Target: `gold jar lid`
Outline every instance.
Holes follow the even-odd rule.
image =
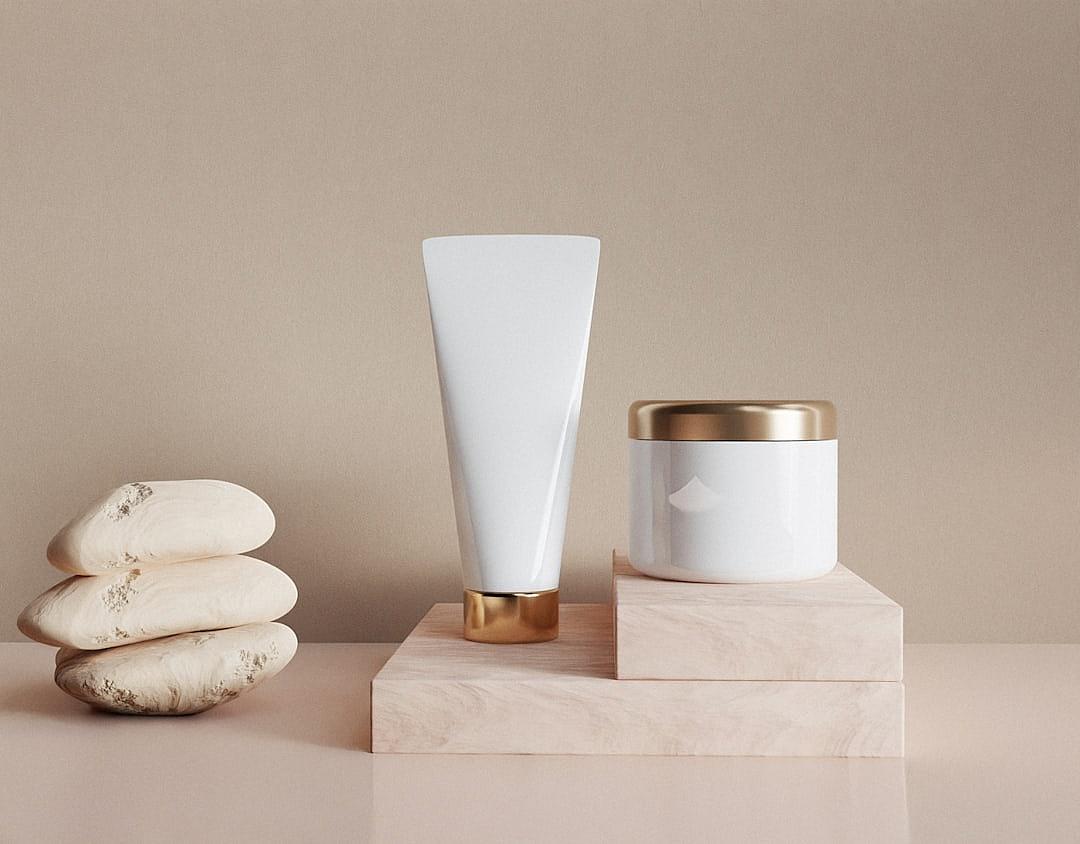
[[[836,408],[828,401],[671,401],[644,400],[635,402],[630,407],[628,417],[629,438],[639,440],[684,441],[800,441],[831,440],[837,438]]]

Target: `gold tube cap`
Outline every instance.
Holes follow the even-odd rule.
[[[829,401],[665,401],[647,400],[632,403],[628,415],[628,431],[630,439],[674,441],[798,441],[829,440],[837,438],[837,416],[835,407]]]
[[[469,641],[499,644],[531,643],[549,641],[558,637],[559,607],[559,589],[527,593],[489,593],[465,589],[464,594],[464,638]]]

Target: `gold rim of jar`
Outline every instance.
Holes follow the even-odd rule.
[[[807,401],[675,401],[643,400],[632,403],[628,413],[629,438],[637,440],[681,441],[808,441],[837,439],[837,411],[831,402],[815,400]]]

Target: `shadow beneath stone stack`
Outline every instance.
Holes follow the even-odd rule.
[[[200,717],[237,730],[271,736],[288,741],[344,749],[370,752],[370,680],[397,646],[314,643],[301,645],[292,663],[277,677],[236,701],[209,711]]]
[[[66,695],[48,677],[30,682],[0,689],[0,715],[10,715],[25,714],[68,720],[81,714],[89,716],[97,714],[88,707]]]

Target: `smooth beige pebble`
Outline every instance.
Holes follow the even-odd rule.
[[[279,673],[292,660],[298,641],[292,630],[283,624],[271,622],[246,625],[226,630],[188,633],[131,645],[74,655],[60,662],[55,671],[55,682],[66,693],[96,708],[119,713],[151,715],[195,714],[230,700]]]
[[[97,576],[75,576],[62,581],[32,601],[18,617],[18,627],[26,636],[42,643],[60,647],[92,650],[124,645],[185,632],[212,630],[278,619],[292,609],[297,599],[297,590],[291,578],[273,565],[247,556],[235,555],[183,562],[149,570],[136,569]]]
[[[48,561],[60,570],[75,574],[91,575],[178,562],[186,560],[248,552],[264,544],[275,531],[275,519],[270,507],[256,494],[239,485],[217,480],[136,481],[113,490],[90,505],[60,530],[47,547]]]

